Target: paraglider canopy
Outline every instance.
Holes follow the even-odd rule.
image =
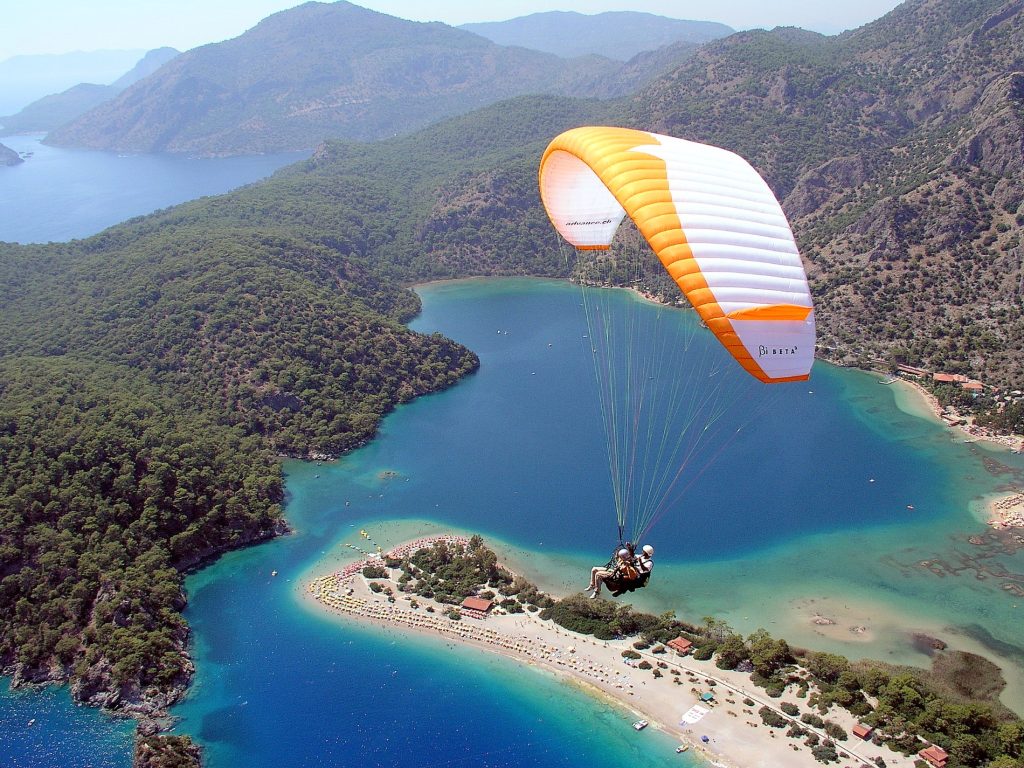
[[[812,366],[815,338],[813,306],[805,274],[790,227],[773,193],[757,172],[741,157],[724,149],[639,130],[607,127],[580,127],[556,136],[543,155],[539,170],[540,194],[549,217],[559,234],[578,249],[607,249],[627,213],[708,327],[742,367],[765,383],[805,380]]]

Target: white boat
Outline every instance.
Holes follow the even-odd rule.
[[[644,720],[640,720],[633,723],[633,728],[638,731],[642,730],[648,726],[648,721]]]

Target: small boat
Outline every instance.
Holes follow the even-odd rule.
[[[648,726],[648,721],[644,720],[639,720],[633,723],[633,728],[638,731],[642,730]]]
[[[686,744],[682,744],[676,748],[676,753],[683,753],[689,750],[689,745]]]

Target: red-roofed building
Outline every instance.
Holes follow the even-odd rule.
[[[874,728],[861,723],[856,723],[852,728],[852,732],[854,736],[865,740],[869,739],[872,736]]]
[[[971,380],[961,383],[961,388],[969,391],[976,392],[982,392],[984,387],[983,383],[980,381],[974,380]]]
[[[948,759],[948,755],[945,750],[935,745],[931,745],[919,752],[919,756],[925,760],[935,768],[946,768]]]
[[[668,648],[675,650],[679,655],[684,656],[691,652],[693,644],[690,640],[682,637],[677,637],[666,644]]]
[[[943,373],[935,373],[933,376],[933,381],[941,383],[955,383],[963,379],[958,375]]]
[[[464,599],[461,605],[462,608],[472,611],[477,611],[481,613],[487,613],[492,606],[492,600],[472,596]]]

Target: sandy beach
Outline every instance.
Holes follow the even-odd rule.
[[[1024,491],[1007,496],[992,498],[988,503],[988,523],[993,529],[1002,530],[1010,528],[1024,528]]]
[[[897,398],[898,403],[904,411],[923,417],[930,417],[946,426],[967,441],[982,441],[1018,452],[1024,450],[1024,436],[1016,435],[997,434],[975,424],[972,418],[967,418],[962,421],[951,422],[951,412],[944,410],[934,395],[918,383],[909,378],[896,378],[892,380],[886,380],[885,383],[899,387],[902,393],[908,394],[910,402],[899,402],[901,398]],[[957,415],[958,419],[963,417]]]
[[[343,620],[370,622],[440,639],[457,651],[458,643],[483,649],[528,665],[541,667],[571,680],[596,697],[617,702],[624,710],[623,727],[628,728],[630,719],[645,719],[653,727],[679,739],[681,745],[719,765],[747,768],[819,766],[803,737],[787,737],[787,728],[772,728],[763,723],[758,711],[765,705],[786,717],[779,708],[782,702],[791,702],[803,713],[813,711],[788,688],[782,699],[773,699],[751,683],[747,673],[719,670],[712,661],[698,661],[666,649],[638,651],[640,659],[624,659],[622,651],[633,650],[633,638],[605,642],[570,631],[530,613],[506,614],[499,608],[485,614],[464,611],[458,621],[445,614],[453,607],[399,592],[395,581],[390,582],[394,594],[373,591],[360,571],[368,564],[381,565],[381,558],[371,555],[307,583],[304,597],[319,609],[329,611]],[[856,767],[882,756],[887,766],[913,766],[913,759],[851,735],[848,740],[835,743],[844,766]],[[458,543],[467,539],[454,536],[432,536],[405,543],[386,554],[399,557],[442,538]],[[834,708],[822,717],[840,724],[849,734],[856,720],[845,710]],[[825,740],[825,733],[801,722],[801,726]]]

